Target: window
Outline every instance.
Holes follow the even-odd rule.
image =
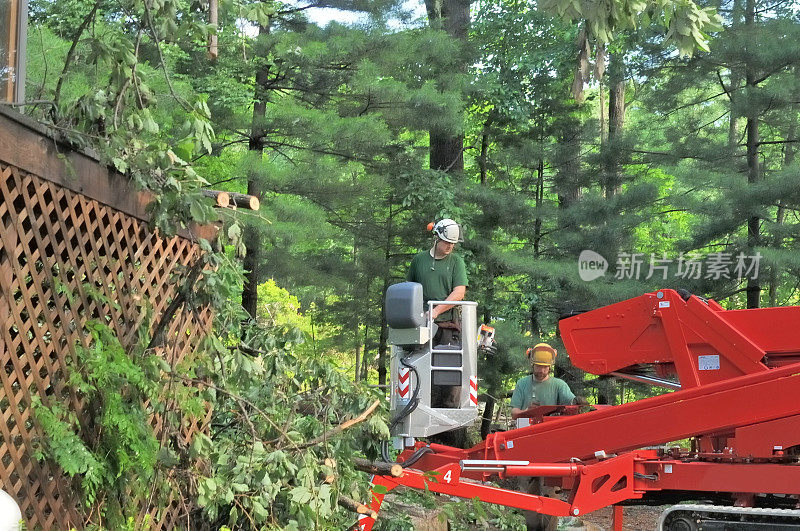
[[[0,0],[0,101],[21,103],[24,99],[25,57],[25,46],[27,19],[27,0]]]

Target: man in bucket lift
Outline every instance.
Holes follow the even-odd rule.
[[[420,283],[423,287],[423,296],[426,307],[429,300],[448,301],[460,301],[464,299],[468,282],[464,260],[458,255],[453,253],[456,244],[463,241],[462,229],[454,220],[446,218],[428,226],[435,236],[433,247],[418,254],[413,258],[407,274],[407,281]],[[438,327],[433,344],[444,345],[460,345],[460,327],[453,314],[453,306],[440,305],[433,308],[432,317]]]

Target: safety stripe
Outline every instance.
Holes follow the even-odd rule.
[[[477,377],[474,375],[470,377],[470,401],[473,406],[478,406],[478,390]]]
[[[410,397],[411,393],[411,373],[410,369],[403,367],[405,368],[400,368],[398,376],[398,393],[401,398],[406,398]]]

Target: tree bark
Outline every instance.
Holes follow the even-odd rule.
[[[558,166],[556,184],[560,208],[567,208],[579,200],[581,196],[580,175],[581,155],[580,121],[574,117],[570,116],[565,119],[557,153]]]
[[[231,191],[229,194],[230,199],[236,207],[243,208],[255,211],[259,210],[260,206],[260,201],[257,195],[240,194]],[[258,150],[263,151],[263,146],[258,148]]]
[[[360,379],[361,367],[361,340],[358,326],[356,326],[353,333],[354,337],[355,345],[355,353],[354,376],[354,381],[359,383]]]
[[[386,320],[385,305],[382,301],[381,308],[381,331],[379,340],[378,363],[378,369],[379,385],[385,385],[387,382],[387,366],[388,338],[388,326]],[[383,291],[384,297],[389,285],[388,271],[384,278]]]
[[[378,363],[379,385],[386,385],[387,375],[388,331],[385,312],[385,294],[391,279],[391,267],[395,259],[392,255],[392,246],[394,227],[394,221],[395,211],[393,207],[394,199],[391,195],[388,199],[388,218],[386,224],[386,239],[384,245],[384,257],[386,266],[384,270],[383,286],[381,302],[381,313],[380,332],[378,350]]]
[[[493,396],[487,396],[486,399],[481,422],[481,426],[480,431],[481,435],[481,439],[486,439],[491,430],[491,424],[493,419],[494,413],[495,400]]]

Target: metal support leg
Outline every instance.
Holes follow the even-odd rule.
[[[623,531],[623,507],[620,505],[612,505],[612,527],[613,531]]]

